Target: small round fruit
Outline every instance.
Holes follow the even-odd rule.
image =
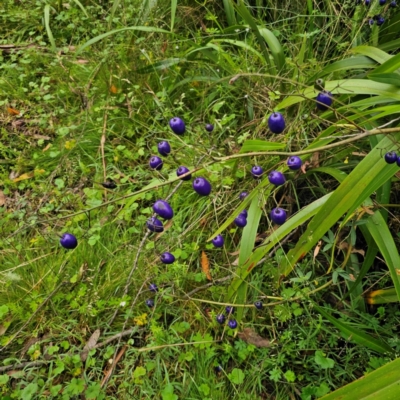
[[[146,221],[146,225],[148,229],[152,232],[161,232],[164,230],[163,225],[161,221],[155,217],[151,217]]]
[[[241,215],[245,217],[246,219],[248,215],[248,211],[245,209],[241,211],[239,215]]]
[[[400,156],[398,156],[396,162],[399,167],[400,167]]]
[[[193,188],[198,194],[203,196],[207,196],[210,194],[211,190],[211,185],[206,179],[202,177],[197,177],[193,182]]]
[[[172,208],[169,204],[169,203],[163,200],[158,200],[154,203],[153,208],[154,212],[160,216],[162,218],[168,220],[173,218],[174,213]]]
[[[366,6],[369,6],[371,2],[371,0],[365,0],[364,3]]]
[[[398,158],[396,153],[395,151],[391,151],[387,153],[386,153],[384,157],[386,162],[389,164],[392,164],[396,162]]]
[[[68,233],[64,233],[61,238],[60,241],[61,246],[67,249],[73,249],[77,247],[78,243],[76,237],[72,234]]]
[[[224,240],[223,236],[219,234],[220,235],[218,235],[214,238],[212,240],[213,245],[218,248],[219,248],[223,247],[224,243]]]
[[[271,220],[275,223],[279,225],[282,225],[286,220],[287,216],[286,211],[281,208],[278,207],[273,209],[272,210],[270,213]]]
[[[180,166],[177,170],[176,173],[178,177],[187,173],[189,170],[188,168],[184,166]],[[191,174],[190,174],[186,176],[180,179],[187,181],[191,179]]]
[[[165,252],[161,254],[160,259],[162,263],[167,264],[172,264],[175,260],[175,259],[174,255],[168,252]]]
[[[222,371],[223,370],[221,366],[222,365],[218,365],[214,367],[215,374],[216,373],[218,373]]]
[[[240,216],[236,217],[234,221],[235,225],[241,228],[245,227],[247,224],[247,218],[242,215],[238,215]]]
[[[368,20],[368,24],[372,26],[373,24],[374,26],[375,20],[371,18]]]
[[[292,170],[296,170],[300,169],[302,165],[302,161],[300,157],[296,156],[291,156],[287,161],[287,166]]]
[[[260,311],[263,307],[263,305],[261,301],[256,301],[254,304],[255,308],[259,309]]]
[[[234,307],[232,306],[226,306],[225,310],[228,315],[231,314],[235,313],[234,312]]]
[[[324,111],[326,110],[332,105],[333,101],[332,93],[328,91],[323,91],[318,94],[316,99],[317,103],[316,104],[318,109],[322,111]]]
[[[216,321],[220,324],[222,325],[225,322],[226,318],[224,314],[218,314],[216,317]]]
[[[241,192],[239,196],[239,198],[242,202],[248,195],[248,192],[244,192],[246,191],[242,192]]]
[[[278,134],[283,132],[285,128],[285,120],[282,114],[278,112],[273,112],[268,119],[268,124],[269,128],[273,133]]]
[[[150,168],[157,170],[161,170],[163,165],[163,162],[161,158],[157,156],[154,156],[150,158],[149,164]]]
[[[397,6],[397,2],[395,1],[391,1],[390,6],[391,8],[395,8]]]
[[[173,117],[169,122],[169,124],[173,132],[180,135],[184,134],[186,129],[184,121],[181,118],[177,117]]]
[[[385,19],[381,16],[379,16],[376,22],[378,26],[384,25],[383,24],[385,21]]]
[[[107,189],[113,189],[117,188],[117,184],[113,181],[108,179],[108,180],[104,181],[106,182],[101,183],[102,186]]]
[[[237,328],[238,325],[236,320],[234,319],[230,319],[232,320],[229,320],[228,324],[229,328],[233,329]]]
[[[385,6],[386,1],[387,0],[379,0],[379,5],[383,6],[384,4]]]
[[[251,172],[252,176],[256,179],[259,179],[262,175],[264,171],[263,170],[261,166],[253,166],[251,170]]]
[[[277,186],[282,185],[284,184],[286,180],[284,175],[281,172],[277,171],[271,171],[268,177],[270,183]]]
[[[157,148],[158,146],[158,152],[163,156],[168,156],[168,155],[171,151],[171,149],[170,144],[166,141],[161,141],[160,143],[159,141]]]
[[[213,125],[208,123],[208,124],[205,125],[205,129],[209,132],[212,132],[214,130],[214,126]]]
[[[145,302],[146,306],[150,307],[148,308],[153,308],[154,306],[154,300],[150,299],[147,299]]]
[[[152,283],[149,285],[149,290],[153,292],[158,292],[158,286],[156,284]]]

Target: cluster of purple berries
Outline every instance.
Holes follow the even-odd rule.
[[[225,314],[218,314],[216,317],[216,321],[221,325],[225,323],[226,319],[226,318]],[[232,318],[230,318],[228,322],[228,324],[229,328],[233,329],[237,328],[238,325],[236,320]],[[225,311],[229,318],[234,312],[234,308],[231,306],[227,306],[225,309]]]
[[[376,15],[373,17],[369,17],[368,21],[369,25],[374,25],[375,23],[379,26],[383,25],[384,21],[385,23],[385,18],[379,14],[380,15]],[[391,8],[395,8],[397,6],[397,2],[393,0],[389,3],[389,7]],[[379,4],[380,6],[384,6],[387,2],[387,0],[379,0]],[[364,0],[364,5],[366,6],[370,6],[371,4],[371,0]],[[358,3],[360,2],[359,0]]]
[[[400,168],[400,156],[394,151],[389,151],[391,152],[386,153],[384,157],[385,161],[389,164],[392,164],[397,163],[397,164]]]
[[[154,293],[158,292],[158,288],[156,284],[152,283],[149,286],[149,290]],[[145,302],[145,303],[149,308],[153,308],[155,304],[153,299],[147,299]]]

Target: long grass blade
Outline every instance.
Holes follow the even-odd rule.
[[[46,4],[44,8],[44,18],[45,26],[48,38],[49,38],[49,43],[50,41],[52,51],[56,52],[56,46],[55,42],[50,26],[50,5],[48,4]]]
[[[171,0],[171,23],[170,28],[171,32],[173,32],[175,21],[177,6],[177,0]]]

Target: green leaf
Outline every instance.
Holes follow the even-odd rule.
[[[9,309],[7,305],[3,305],[1,306],[0,307],[0,319],[4,317],[9,311]]]
[[[234,8],[232,4],[231,0],[223,0],[223,2],[226,18],[229,26],[235,25],[237,24],[235,12]]]
[[[133,378],[139,378],[146,375],[147,373],[146,368],[139,366],[137,367],[136,367],[133,373]]]
[[[393,57],[384,51],[376,47],[370,46],[359,46],[351,49],[351,53],[361,54],[370,58],[374,60],[380,64],[382,64],[389,60]]]
[[[375,61],[370,59],[369,57],[363,56],[359,56],[350,58],[338,61],[328,65],[320,72],[314,77],[313,82],[318,77],[322,77],[335,72],[343,70],[360,69],[368,69],[372,68],[378,64]]]
[[[356,343],[367,347],[377,352],[382,353],[393,352],[393,350],[387,343],[382,340],[378,340],[374,338],[368,334],[333,317],[327,312],[322,308],[314,304],[314,308],[326,319],[330,322],[338,329],[339,329],[343,337],[347,340],[356,342]]]
[[[284,68],[286,60],[285,58],[283,49],[279,41],[276,37],[273,32],[268,29],[263,27],[259,27],[259,31],[261,35],[267,43],[272,55],[274,59],[275,64],[279,73]]]
[[[103,398],[105,398],[104,397],[101,392],[101,385],[98,383],[94,383],[96,384],[92,384],[86,389],[85,394],[87,400],[99,400]]]
[[[396,73],[379,73],[379,74],[374,71],[374,73],[368,75],[368,78],[374,81],[392,85],[399,87],[400,87],[400,75]]]
[[[399,374],[400,366],[400,359],[396,359],[357,380],[323,397],[321,400],[368,400],[376,399],[395,400],[400,399],[400,378]]]
[[[282,149],[286,147],[285,143],[274,142],[270,142],[262,140],[248,140],[244,141],[242,146],[240,150],[240,153],[244,153],[262,151],[276,151]]]
[[[398,55],[392,56],[386,61],[378,67],[374,69],[373,74],[380,74],[391,73],[397,71],[400,67],[400,52]]]
[[[177,0],[171,0],[171,25],[170,29],[172,33],[173,32],[175,20],[177,5]]]
[[[177,58],[171,58],[156,62],[150,65],[148,65],[137,70],[136,71],[137,73],[144,74],[154,72],[158,70],[163,70],[168,68],[181,62],[185,62],[185,59]]]
[[[21,399],[27,400],[31,400],[33,396],[37,393],[38,389],[38,385],[35,383],[33,382],[29,384],[22,390],[21,395]]]
[[[325,355],[321,350],[320,352],[319,350],[315,352],[315,361],[321,368],[326,369],[333,368],[335,363],[333,359],[325,357]]]
[[[48,38],[49,38],[49,43],[50,41],[52,51],[56,52],[56,46],[55,42],[50,26],[50,5],[48,4],[46,4],[44,8],[44,18],[45,26]]]
[[[178,396],[174,394],[174,388],[172,384],[170,383],[169,382],[161,392],[162,400],[178,400]]]
[[[239,385],[243,383],[244,381],[245,375],[241,369],[235,368],[234,368],[231,373],[228,374],[228,378],[232,381],[231,382],[237,385]]]
[[[390,289],[385,289],[377,290],[369,292],[365,295],[365,299],[368,304],[384,304],[394,302],[398,302],[399,300],[395,288],[388,288]]]

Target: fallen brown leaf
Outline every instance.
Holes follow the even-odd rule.
[[[93,332],[93,333],[84,347],[84,348],[81,353],[80,356],[82,362],[86,361],[89,351],[95,347],[99,338],[101,333],[100,329],[98,329]]]
[[[0,206],[3,206],[5,204],[6,200],[6,196],[5,196],[3,191],[0,190]]]
[[[267,339],[263,338],[250,328],[244,328],[242,332],[238,332],[238,337],[242,340],[257,347],[269,347],[271,346],[271,342]]]

